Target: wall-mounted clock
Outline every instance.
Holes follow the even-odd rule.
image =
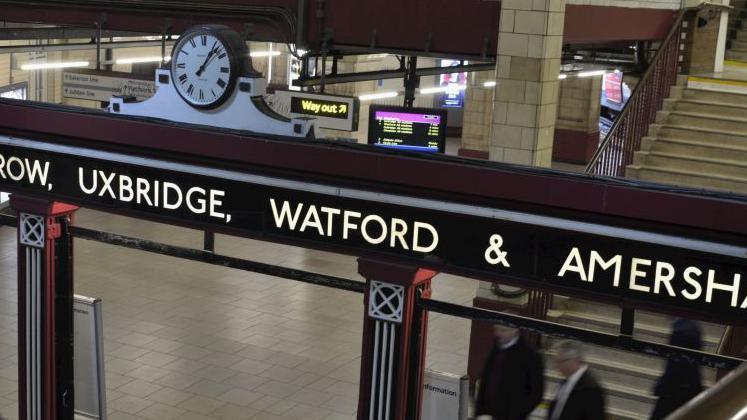
[[[170,63],[172,80],[177,92],[185,102],[196,108],[207,109],[217,107],[226,101],[232,94],[238,77],[246,75],[251,69],[248,57],[248,51],[245,43],[236,32],[225,26],[215,25],[205,25],[189,29],[182,34],[173,49]]]

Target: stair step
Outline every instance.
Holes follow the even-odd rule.
[[[731,132],[723,130],[716,130],[693,126],[670,125],[664,124],[657,130],[657,138],[681,139],[688,140],[707,141],[712,144],[717,145],[722,145],[739,147],[743,147],[747,146],[747,134]]]
[[[743,41],[747,41],[747,31],[741,29],[736,31],[736,35],[735,39],[738,40]]]
[[[728,60],[747,61],[747,51],[743,52],[744,51],[732,50],[734,49],[726,51],[725,58]]]
[[[745,195],[747,192],[747,184],[743,180],[709,174],[699,173],[692,171],[684,171],[667,168],[660,168],[646,167],[638,165],[629,165],[626,169],[626,176],[636,179],[667,185],[681,186],[698,189],[717,190]]]
[[[710,101],[683,99],[677,101],[673,108],[677,111],[692,113],[699,113],[717,116],[736,117],[743,117],[747,116],[747,97],[744,97],[744,104],[736,104],[722,103],[714,101]]]
[[[735,160],[747,162],[747,144],[743,147],[724,145],[717,145],[709,143],[707,139],[699,140],[671,139],[669,138],[658,138],[651,141],[648,151],[675,154],[683,154],[693,156],[701,156],[714,159]]]
[[[641,366],[640,364],[624,363],[620,362],[619,359],[612,360],[606,359],[592,355],[587,355],[584,360],[598,376],[607,384],[615,384],[638,389],[651,389],[663,372],[664,363],[657,359],[648,366]],[[546,362],[551,365],[550,353],[546,352]]]
[[[655,397],[651,394],[651,390],[645,389],[635,388],[618,384],[612,384],[604,382],[599,376],[599,372],[593,371],[602,384],[601,384],[605,390],[608,398],[614,397],[626,400],[630,402],[634,401],[641,403],[651,403],[655,402]],[[545,374],[546,382],[546,387],[550,390],[552,395],[556,394],[556,390],[563,379],[562,375],[554,370],[548,369]]]
[[[685,171],[692,171],[700,173],[707,173],[722,176],[726,176],[741,180],[747,186],[747,163],[734,160],[722,160],[710,159],[699,156],[654,152],[635,152],[641,155],[645,155],[645,167],[651,167],[673,169]]]
[[[730,50],[743,51],[747,51],[747,41],[736,39],[731,41],[731,46]]]
[[[649,413],[644,414],[637,412],[632,412],[611,407],[607,403],[606,411],[609,419],[614,420],[649,420]],[[531,420],[546,420],[548,415],[547,411],[554,395],[552,394],[546,393],[543,402],[532,413],[529,418]]]
[[[694,126],[711,129],[740,133],[747,135],[747,119],[736,117],[722,116],[709,114],[674,111],[669,113],[666,122],[667,125],[690,126]]]
[[[717,103],[722,105],[747,106],[747,95],[739,93],[721,92],[710,90],[688,88],[683,91],[683,99],[700,101],[713,103]]]
[[[609,319],[611,323],[618,325],[621,314],[621,308],[615,305],[603,304],[598,302],[573,298],[565,298],[563,315],[565,312],[576,313],[584,313],[593,316]],[[674,317],[657,313],[641,310],[635,310],[635,321],[645,326],[649,325],[656,326],[663,328],[669,328]],[[705,334],[718,337],[722,337],[725,327],[722,325],[700,321],[700,324]],[[558,295],[554,295],[557,301],[565,297]]]
[[[582,312],[566,311],[559,321],[563,323],[573,323],[584,327],[611,333],[617,333],[619,330],[619,317],[613,318]],[[639,339],[663,343],[668,341],[671,331],[668,323],[661,325],[650,324],[638,321],[635,324],[634,336]],[[703,339],[706,351],[711,351],[710,347],[716,347],[721,338],[721,334],[713,334],[704,330],[704,335]]]

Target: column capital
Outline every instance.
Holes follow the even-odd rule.
[[[46,217],[54,217],[72,213],[79,209],[80,207],[47,199],[43,199],[25,196],[20,196],[16,194],[12,194],[10,197],[10,205],[14,210],[33,214]]]
[[[400,264],[365,258],[358,258],[358,273],[368,280],[376,280],[406,287],[415,286],[424,282],[431,280],[438,272],[431,270],[408,265]]]

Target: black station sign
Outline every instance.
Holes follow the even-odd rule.
[[[591,223],[478,206],[351,189],[78,148],[0,137],[0,189],[49,196],[75,204],[134,210],[213,228],[230,227],[251,236],[339,250],[358,255],[371,254],[401,258],[441,270],[489,277],[497,275],[532,281],[531,285],[591,293],[609,298],[712,315],[741,322],[747,313],[747,284],[740,277],[747,272],[743,247]]]

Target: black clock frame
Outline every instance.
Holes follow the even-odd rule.
[[[188,29],[181,34],[179,40],[172,50],[170,65],[170,71],[173,84],[176,79],[175,74],[175,68],[173,64],[176,60],[176,54],[186,42],[195,37],[204,34],[213,36],[223,43],[228,53],[230,72],[226,88],[222,94],[213,102],[208,104],[195,104],[185,97],[181,91],[174,84],[174,87],[179,96],[189,105],[198,109],[214,109],[225,103],[231,96],[234,92],[238,77],[248,75],[251,71],[251,66],[249,62],[249,55],[247,46],[238,33],[226,26],[222,25],[200,25]]]

